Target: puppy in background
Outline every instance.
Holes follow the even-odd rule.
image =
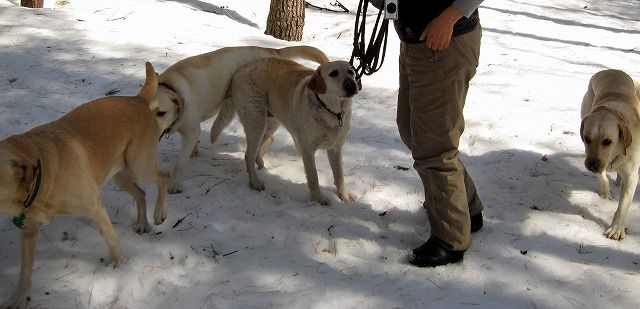
[[[40,224],[48,224],[54,217],[62,215],[80,216],[92,219],[108,246],[113,267],[123,262],[120,246],[111,222],[100,198],[100,187],[113,176],[115,183],[133,197],[137,205],[138,218],[134,226],[137,233],[150,232],[146,211],[145,193],[136,183],[155,183],[159,189],[154,216],[154,224],[161,224],[167,216],[167,173],[158,170],[157,149],[161,130],[152,110],[156,104],[157,78],[151,63],[146,63],[146,80],[138,95],[133,97],[117,96],[101,98],[79,106],[54,122],[39,126],[23,134],[11,136],[0,142],[0,213],[14,216],[14,224],[20,229],[21,255],[21,268],[17,289],[11,298],[0,306],[4,308],[25,308],[31,284],[31,277],[35,250]]]
[[[329,205],[329,199],[320,191],[314,153],[319,149],[326,149],[339,198],[344,201],[355,201],[356,197],[345,188],[343,172],[342,148],[350,131],[351,123],[351,99],[361,88],[355,79],[355,73],[347,61],[323,62],[315,71],[293,61],[277,58],[267,58],[254,61],[239,69],[233,77],[231,87],[231,99],[226,101],[212,127],[210,142],[214,143],[223,129],[232,121],[235,109],[238,114],[246,135],[247,146],[245,158],[251,188],[260,191],[264,190],[264,184],[259,178],[256,171],[256,164],[261,170],[264,166],[263,156],[273,141],[273,136],[281,123],[292,136],[297,149],[302,157],[311,198],[323,205]]]
[[[621,185],[621,191],[619,203],[611,224],[604,233],[608,238],[622,240],[625,235],[626,217],[635,192],[638,181],[638,170],[640,166],[640,84],[624,72],[617,70],[604,70],[595,74],[591,79],[582,103],[581,113],[582,117],[580,132],[586,153],[585,166],[589,171],[598,174],[599,186],[598,194],[603,198],[612,199],[606,171],[617,171],[616,183]]]

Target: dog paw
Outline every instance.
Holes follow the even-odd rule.
[[[611,192],[609,191],[608,191],[605,193],[599,192],[598,194],[601,198],[609,200],[613,200],[613,196]]]
[[[144,223],[140,223],[138,222],[134,224],[134,231],[138,234],[148,233],[151,232],[151,228],[146,220],[145,221]]]
[[[162,207],[156,207],[155,211],[154,212],[154,224],[156,225],[160,225],[166,220],[167,216],[166,211],[162,209],[160,208]]]
[[[604,233],[604,235],[611,239],[616,240],[620,240],[624,239],[626,233],[625,228],[620,225],[614,224],[612,224]]]
[[[350,192],[346,191],[344,192],[338,194],[338,195],[341,200],[345,202],[354,202],[357,200],[357,196]]]
[[[183,192],[183,187],[181,183],[171,183],[169,186],[168,192],[171,194],[178,194]]]
[[[319,203],[320,204],[324,206],[326,206],[330,205],[330,200],[323,195],[321,194],[312,197],[312,200]]]
[[[260,192],[265,190],[265,184],[259,181],[255,181],[257,182],[252,182],[250,185],[251,189],[255,190]]]
[[[124,257],[120,256],[116,257],[112,257],[108,264],[106,265],[108,266],[115,269],[116,268],[127,263],[126,259]]]

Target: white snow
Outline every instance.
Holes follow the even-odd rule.
[[[484,228],[475,235],[462,264],[423,270],[407,264],[407,251],[422,244],[429,235],[421,184],[414,170],[402,171],[394,166],[412,167],[411,155],[399,139],[395,123],[398,40],[392,30],[386,61],[381,71],[363,79],[364,89],[354,100],[353,130],[343,152],[347,184],[359,198],[356,203],[341,203],[336,196],[326,155],[318,153],[317,160],[322,188],[333,202],[328,208],[310,202],[302,163],[286,131],[281,129],[265,159],[268,169],[260,173],[268,188],[260,193],[250,190],[243,159],[245,141],[241,126],[235,120],[215,146],[207,143],[211,120],[202,123],[200,156],[189,161],[184,193],[170,196],[170,217],[149,235],[137,235],[132,229],[135,213],[132,199],[109,182],[102,192],[129,263],[112,270],[99,261],[109,255],[103,240],[90,221],[73,217],[57,219],[42,228],[36,255],[30,305],[39,308],[523,308],[638,308],[640,301],[640,219],[637,195],[628,217],[628,237],[618,242],[601,235],[617,207],[618,188],[614,187],[614,202],[597,196],[597,179],[583,167],[584,152],[579,135],[579,106],[590,75],[604,68],[618,68],[640,78],[640,2],[633,0],[493,0],[484,2],[479,11],[484,29],[480,65],[471,86],[465,111],[467,125],[460,150],[486,207]],[[268,0],[135,0],[88,1],[70,0],[66,6],[47,0],[44,9],[20,9],[18,0],[0,0],[0,139],[56,119],[75,106],[117,89],[124,96],[136,94],[144,77],[144,61],[151,61],[160,72],[180,59],[226,46],[251,45],[278,47],[305,43],[322,49],[333,59],[349,60],[357,0],[340,0],[352,13],[334,13],[308,8],[303,41],[294,44],[263,35],[269,8]],[[8,216],[0,219],[0,300],[8,299],[17,284],[20,257],[18,235]],[[162,141],[159,156],[167,169],[178,150],[181,138],[177,135]],[[154,205],[154,187],[147,188],[150,205]],[[331,0],[314,0],[313,4],[330,7]]]

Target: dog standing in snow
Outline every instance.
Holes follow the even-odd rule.
[[[167,173],[159,170],[157,156],[158,141],[161,131],[152,111],[156,104],[157,78],[151,63],[146,63],[146,80],[138,95],[133,97],[115,96],[101,98],[79,106],[57,120],[37,127],[23,134],[11,136],[0,142],[0,213],[14,215],[14,223],[20,230],[21,256],[21,267],[18,285],[13,297],[1,305],[0,308],[26,308],[27,299],[30,289],[35,250],[40,223],[48,224],[54,217],[64,215],[81,216],[91,219],[108,245],[111,265],[115,266],[123,262],[119,241],[100,197],[100,187],[112,177],[118,186],[132,195],[137,205],[138,217],[134,227],[137,233],[149,232],[144,191],[138,186],[137,182],[154,183],[159,187],[154,216],[154,224],[161,224],[167,216]]]
[[[585,147],[586,158],[585,167],[590,171],[598,174],[599,186],[598,194],[604,198],[612,199],[606,171],[617,171],[616,183],[620,184],[621,190],[619,203],[611,224],[604,233],[609,238],[619,240],[625,238],[625,228],[627,213],[632,202],[638,181],[638,172],[640,165],[640,84],[624,72],[617,70],[604,70],[595,74],[591,79],[585,95],[583,99],[581,112],[582,118],[580,134]]]
[[[315,154],[318,149],[326,149],[339,199],[346,201],[355,201],[356,197],[345,188],[342,158],[342,148],[350,131],[351,123],[351,99],[361,88],[355,77],[355,72],[346,61],[323,62],[316,70],[311,69],[290,60],[274,58],[267,58],[254,61],[239,69],[233,78],[231,88],[231,100],[226,102],[212,126],[211,135],[211,143],[215,142],[220,133],[231,121],[236,110],[245,132],[247,144],[245,159],[251,188],[260,191],[265,189],[264,184],[257,175],[256,164],[260,169],[264,167],[263,156],[273,141],[273,135],[281,124],[289,131],[302,158],[312,201],[316,201],[323,205],[329,205],[329,200],[320,190],[315,159]]]

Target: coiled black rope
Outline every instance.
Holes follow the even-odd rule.
[[[349,63],[354,67],[356,74],[356,78],[360,79],[362,75],[371,75],[379,70],[384,62],[386,51],[388,31],[388,24],[389,20],[383,18],[383,9],[379,10],[375,24],[368,44],[367,45],[365,39],[366,13],[369,5],[368,0],[360,0],[356,16],[354,32],[354,39],[352,55]],[[356,66],[353,62],[357,59],[358,63]]]

